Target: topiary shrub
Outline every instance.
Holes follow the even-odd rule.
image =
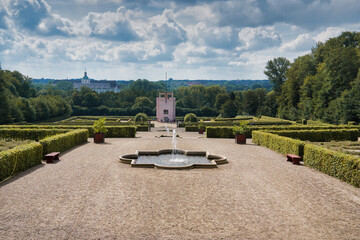
[[[136,124],[143,124],[148,122],[148,116],[144,113],[138,113],[135,117],[134,119]]]
[[[197,122],[197,116],[193,113],[188,113],[184,118],[184,122],[186,123],[193,122]]]
[[[329,175],[337,178],[357,187],[360,187],[360,159],[354,156],[331,150],[318,146],[311,144],[306,144],[304,150],[304,156],[303,160],[305,165],[315,169]]]

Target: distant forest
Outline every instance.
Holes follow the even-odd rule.
[[[318,43],[309,54],[296,58],[293,63],[285,58],[279,57],[269,61],[263,71],[269,80],[226,81],[222,80],[174,80],[153,82],[143,79],[132,81],[116,81],[121,88],[120,92],[97,93],[88,88],[84,87],[80,90],[73,90],[71,83],[60,81],[53,83],[44,79],[32,81],[17,71],[12,72],[5,70],[0,71],[0,123],[8,123],[24,121],[29,122],[40,121],[59,116],[78,115],[117,115],[130,116],[142,112],[154,117],[156,101],[159,91],[173,91],[177,101],[176,116],[183,116],[187,113],[193,112],[198,116],[210,116],[233,117],[237,115],[257,115],[276,116],[290,120],[309,119],[338,124],[350,121],[359,122],[360,118],[360,33],[344,32],[338,37],[329,39],[326,43]]]

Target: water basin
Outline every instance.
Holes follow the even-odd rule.
[[[119,157],[119,161],[123,163],[131,164],[132,167],[151,167],[171,169],[198,168],[216,168],[218,164],[222,164],[227,163],[226,157],[217,155],[213,155],[206,151],[188,151],[177,149],[176,150],[170,149],[163,149],[156,151],[138,151],[134,154],[129,154],[123,155]]]

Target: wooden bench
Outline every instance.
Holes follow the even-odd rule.
[[[300,163],[301,157],[293,154],[287,154],[287,161],[292,161],[292,163],[296,165],[300,165]]]
[[[45,157],[47,163],[54,163],[54,160],[59,160],[59,156],[60,152],[51,152],[53,153],[46,154]]]

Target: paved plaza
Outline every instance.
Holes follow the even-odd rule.
[[[107,138],[105,144],[94,144],[92,140],[60,155],[60,161],[53,164],[42,163],[16,176],[0,185],[0,239],[360,239],[360,190],[348,184],[302,165],[296,166],[286,161],[285,157],[271,150],[252,144],[249,138],[247,145],[236,145],[233,139],[208,139],[197,133],[191,133],[178,129],[177,148],[187,150],[206,150],[214,154],[225,155],[229,162],[214,169],[168,170],[152,168],[134,168],[118,161],[118,156],[140,150],[156,150],[171,147],[171,130],[175,125],[168,124],[170,137],[159,137],[169,135],[164,125],[158,125],[150,132],[139,132],[136,138]]]

